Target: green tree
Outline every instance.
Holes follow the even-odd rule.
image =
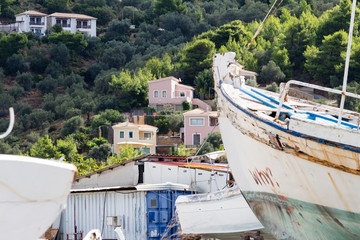
[[[40,109],[36,109],[29,114],[29,118],[28,119],[30,123],[30,127],[40,129],[38,128],[43,128],[44,124],[51,122],[53,119],[53,114],[50,112]]]
[[[117,162],[119,162],[127,160],[132,159],[140,155],[140,153],[136,150],[134,149],[132,145],[127,145],[119,148],[119,153],[115,158]],[[111,158],[110,158],[110,160],[115,160]]]
[[[169,128],[172,132],[173,136],[175,132],[180,132],[180,128],[184,126],[184,118],[182,114],[173,114],[166,117],[169,119]]]
[[[162,58],[163,59],[159,59],[156,57],[154,57],[150,59],[146,62],[146,66],[150,71],[151,73],[156,79],[169,76],[173,68],[173,66],[171,62],[171,58],[166,52]]]
[[[54,32],[49,36],[48,37],[50,43],[56,44],[61,43],[65,44],[68,48],[74,52],[80,52],[85,49],[88,43],[87,42],[84,38],[83,34],[79,32],[77,32],[74,34],[67,31],[63,31],[58,33]]]
[[[49,75],[42,80],[36,84],[37,88],[40,89],[40,90],[43,94],[50,93],[54,91],[58,85],[58,80],[54,78],[50,75]]]
[[[9,75],[15,76],[17,72],[21,72],[25,71],[26,67],[25,61],[23,55],[21,54],[14,54],[6,60],[6,68]]]
[[[190,43],[183,49],[183,55],[181,59],[182,67],[185,74],[185,78],[184,82],[191,84],[193,83],[193,80],[198,72],[211,68],[213,55],[215,54],[215,44],[209,40],[205,39],[201,39]]]
[[[56,147],[48,135],[45,135],[45,136],[39,139],[37,143],[32,146],[29,153],[28,154],[33,157],[43,158],[48,159],[59,159],[62,155],[61,153],[57,151]]]
[[[203,71],[198,73],[195,78],[194,85],[195,83],[195,88],[198,93],[201,93],[208,97],[206,98],[208,99],[212,98],[211,97],[211,89],[213,89],[213,80],[212,71],[208,69],[206,69]]]
[[[132,74],[128,71],[122,71],[117,75],[112,75],[112,81],[110,85],[116,89],[116,94],[120,101],[119,107],[123,110],[127,110],[133,107],[140,107],[146,105],[148,100],[148,81],[152,80],[153,76],[149,70],[145,69],[140,69],[134,74]]]
[[[181,143],[180,146],[178,146],[174,145],[171,149],[170,147],[170,153],[169,153],[170,155],[183,156],[190,156],[190,150],[186,149],[186,147],[184,143]]]
[[[162,119],[158,119],[154,121],[155,125],[159,130],[158,134],[167,134],[169,131],[169,127],[170,123],[169,119],[165,118],[160,118]]]
[[[69,4],[69,0],[44,0],[44,4],[50,13],[51,12],[57,12],[66,10]]]
[[[32,73],[26,72],[24,73],[18,74],[16,77],[16,82],[21,86],[27,91],[31,89],[33,85],[33,78],[31,74]]]
[[[168,12],[172,12],[185,13],[187,12],[186,4],[181,1],[183,0],[155,0],[154,3],[154,13],[158,16],[162,15]]]
[[[348,35],[345,31],[340,31],[325,37],[322,44],[319,48],[312,46],[308,46],[304,54],[306,59],[305,66],[315,80],[321,80],[325,84],[329,85],[330,80],[330,76],[334,75],[340,77],[344,70],[337,67],[345,61],[345,55],[347,43]]]
[[[182,106],[184,111],[186,111],[191,110],[191,106],[192,107],[190,102],[186,101],[184,101],[183,103],[182,101]]]
[[[77,156],[75,155],[78,155],[77,146],[75,140],[70,136],[63,139],[58,139],[56,142],[56,151],[59,152],[65,156],[65,158],[64,160],[68,162],[74,162],[77,160]]]
[[[28,37],[24,34],[11,33],[8,35],[2,36],[0,39],[0,53],[1,51],[0,60],[3,62],[9,57],[12,55],[17,53],[18,51],[26,46],[28,42]]]
[[[59,43],[52,46],[49,52],[52,59],[62,65],[66,65],[69,63],[70,59],[70,54],[69,50],[65,44],[61,42],[59,42]]]
[[[272,83],[266,86],[266,90],[274,92],[279,92],[279,88],[277,84],[275,83],[277,82],[272,82]]]
[[[265,83],[278,82],[282,81],[285,77],[285,75],[281,70],[276,64],[275,62],[271,60],[268,64],[263,66],[259,75],[259,83]]]
[[[111,145],[108,143],[103,143],[105,144],[100,144],[102,145],[92,147],[90,151],[89,150],[89,155],[90,157],[95,159],[99,161],[106,161],[107,157],[109,157],[111,153]]]
[[[76,116],[69,119],[64,122],[63,122],[61,131],[61,135],[64,137],[73,133],[75,133],[79,132],[80,128],[80,127],[84,126],[84,119],[80,116]]]

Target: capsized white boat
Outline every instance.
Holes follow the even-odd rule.
[[[235,179],[243,194],[253,211],[265,228],[278,239],[360,239],[360,149],[359,114],[349,111],[289,97],[287,102],[284,103],[290,83],[359,98],[357,95],[291,80],[286,85],[280,95],[245,85],[244,77],[240,75],[242,66],[235,61],[235,53],[215,54],[213,70],[218,100],[219,121],[222,137],[229,164]],[[338,122],[338,115],[342,116]]]
[[[49,228],[52,223],[65,207],[68,194],[77,171],[74,165],[53,160],[47,160],[25,156],[9,155],[0,154],[0,231],[3,239],[13,239],[20,240],[27,239],[31,240],[39,237]]]
[[[74,165],[53,160],[48,160],[25,156],[0,154],[0,227],[1,239],[28,240],[34,240],[39,238],[51,225],[54,222],[66,205],[66,201],[72,184],[75,178],[77,170]],[[11,132],[14,121],[14,114],[13,109],[10,109],[10,125],[5,133],[0,135],[0,138],[4,138]]]
[[[179,196],[176,201],[176,211],[178,215],[182,234],[206,234],[208,238],[214,235],[219,235],[223,236],[230,235],[234,236],[238,233],[246,231],[255,230],[264,228],[253,213],[237,186],[220,191],[203,194],[187,195]]]

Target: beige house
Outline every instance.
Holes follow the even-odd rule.
[[[114,153],[118,154],[120,146],[132,145],[136,149],[140,151],[145,154],[156,154],[156,144],[157,134],[158,128],[150,125],[142,124],[137,124],[126,122],[120,123],[112,126],[114,135]]]

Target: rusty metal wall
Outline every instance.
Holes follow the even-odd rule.
[[[102,233],[102,238],[109,239],[118,239],[117,235],[114,231],[115,227],[111,226],[107,226],[106,217],[111,216],[120,216],[122,220],[122,228],[126,239],[141,240],[146,239],[146,233],[147,229],[146,224],[146,196],[145,192],[124,192],[109,191],[105,192],[73,193],[69,195],[67,202],[67,208],[62,212],[60,227],[57,240],[66,240],[67,233],[74,233],[76,228],[76,232],[83,232],[83,236],[87,234],[91,229],[99,229]]]

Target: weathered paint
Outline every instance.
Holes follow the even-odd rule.
[[[142,240],[146,239],[146,203],[145,192],[125,192],[107,191],[109,192],[85,193],[79,193],[71,194],[68,198],[66,210],[63,211],[61,221],[59,232],[60,240],[66,240],[66,233],[75,233],[75,225],[76,227],[76,231],[86,233],[92,229],[98,229],[102,230],[102,238],[109,239],[117,239],[117,235],[114,231],[115,227],[106,225],[106,216],[118,216],[122,218],[122,228],[126,239]]]
[[[231,54],[218,55],[214,59],[214,73],[218,96],[218,108],[220,115],[219,120],[222,137],[229,162],[236,181],[245,195],[252,209],[264,226],[272,232],[279,239],[357,239],[360,235],[360,208],[359,201],[360,197],[359,146],[353,146],[328,140],[326,135],[331,133],[323,130],[315,132],[311,135],[301,133],[301,128],[297,131],[288,129],[288,122],[278,120],[264,111],[253,111],[245,106],[260,105],[255,100],[251,100],[237,89],[230,84],[235,77],[226,72],[235,56]],[[349,134],[358,137],[359,132],[353,131]],[[308,210],[301,213],[301,206],[306,206]],[[316,220],[320,225],[313,225]],[[332,130],[330,124],[328,129]]]
[[[238,233],[242,232],[260,229],[264,228],[253,213],[240,191],[238,187],[234,188],[226,188],[225,190],[214,192],[207,194],[198,194],[179,197],[176,202],[177,211],[183,234],[199,234]]]
[[[243,192],[249,204],[261,222],[266,223],[267,229],[275,235],[279,240],[300,239],[310,239],[314,240],[319,239],[329,240],[350,239],[360,239],[360,214],[356,213],[352,213],[345,211],[298,200],[275,195],[277,194],[257,192]],[[287,231],[290,229],[294,231]]]

